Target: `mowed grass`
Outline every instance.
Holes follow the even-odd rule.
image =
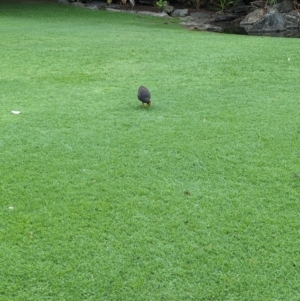
[[[224,35],[188,31],[177,25],[177,21],[89,10],[54,4],[50,2],[22,3],[8,1],[0,3],[0,105],[0,164],[0,300],[260,300],[300,300],[300,155],[300,107],[299,78],[300,56],[299,39],[293,39]],[[143,109],[135,96],[139,85],[145,85],[151,90],[153,106]],[[11,114],[12,109],[21,111],[20,115]]]

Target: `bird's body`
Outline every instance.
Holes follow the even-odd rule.
[[[140,101],[141,101],[143,106],[144,106],[145,102],[149,107],[151,105],[151,101],[150,100],[151,96],[150,92],[146,87],[142,86],[140,86],[138,90],[138,92],[137,96]]]

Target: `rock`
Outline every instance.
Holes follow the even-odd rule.
[[[294,10],[290,12],[289,15],[297,17],[299,20],[300,18],[300,12],[296,11],[298,10]]]
[[[70,3],[74,6],[81,7],[85,7],[85,5],[81,2],[72,2]]]
[[[252,3],[251,1],[251,6],[257,8],[261,8],[265,7],[265,1],[253,1]]]
[[[257,22],[263,18],[264,14],[264,11],[261,7],[260,9],[256,9],[256,10],[248,14],[240,23],[240,25],[248,25],[253,24]]]
[[[205,31],[207,26],[208,25],[203,22],[195,21],[187,21],[189,22],[180,23],[183,25],[187,28],[189,29],[196,30],[201,30]]]
[[[214,21],[211,14],[210,13],[196,12],[192,12],[189,16],[181,17],[178,18],[182,21],[181,24],[182,25],[189,29],[206,31],[208,29],[209,31],[219,31],[220,27],[219,26],[217,30],[215,26],[208,26],[208,22],[213,21]]]
[[[140,14],[145,15],[149,15],[157,17],[162,17],[167,18],[171,17],[166,13],[164,12],[158,13],[156,13],[148,11],[138,11],[138,12],[134,10],[126,10],[110,8],[106,8],[107,11],[113,12],[128,13],[140,15]]]
[[[220,12],[219,12],[214,15],[214,21],[217,22],[223,22],[232,21],[238,18],[239,17],[241,16],[237,14],[236,14]]]
[[[138,14],[149,15],[157,17],[162,17],[167,18],[171,17],[166,13],[164,12],[158,13],[156,13],[148,11],[141,11],[139,12],[138,13]]]
[[[290,10],[292,7],[290,1],[285,1],[273,6],[273,7],[267,9],[268,13],[264,15],[264,9],[257,9],[251,13],[246,16],[240,23],[249,33],[263,33],[280,32],[292,30],[300,30],[300,13],[294,10]],[[279,13],[278,11],[281,11],[285,13]],[[289,36],[288,34],[283,36]],[[289,11],[289,13],[285,12]]]
[[[201,12],[193,12],[189,15],[194,19],[209,19],[211,17],[210,14],[205,13]]]
[[[273,14],[266,14],[261,20],[256,23],[251,27],[246,30],[249,32],[271,32],[282,31],[286,30],[286,23],[287,23],[285,15],[277,13]]]
[[[98,6],[94,5],[88,5],[87,8],[94,10],[98,10]]]
[[[296,16],[289,14],[285,16],[286,18],[286,27],[288,30],[293,29],[298,29],[300,26],[300,18]]]
[[[188,15],[188,9],[175,9],[171,14],[172,17],[184,17]]]
[[[180,20],[186,22],[190,22],[195,20],[196,19],[190,16],[185,16],[187,17],[179,17]]]
[[[118,9],[107,7],[106,10],[112,12],[126,13],[130,13],[132,14],[136,13],[135,11],[131,10],[124,10]]]
[[[268,13],[287,13],[291,12],[294,8],[292,3],[289,1],[285,1],[281,2],[272,6],[268,9]]]
[[[206,31],[215,32],[220,32],[224,31],[222,29],[222,27],[217,26],[209,24],[206,24],[204,27]]]

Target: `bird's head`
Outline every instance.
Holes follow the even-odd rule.
[[[151,106],[151,101],[150,101],[146,104],[149,106]]]

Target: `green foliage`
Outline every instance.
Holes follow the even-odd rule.
[[[300,192],[299,144],[300,140],[299,89],[295,84],[299,79],[299,39],[238,36],[187,31],[172,20],[148,17],[89,10],[48,2],[34,3],[2,1],[0,5],[1,55],[0,134],[0,301],[39,300],[111,300],[138,301],[175,300],[219,301],[232,300],[299,300],[300,248],[299,232]],[[139,85],[145,85],[151,90],[153,106],[143,109],[136,96]],[[9,114],[13,110],[21,110],[21,115]]]
[[[274,5],[278,3],[278,0],[268,0],[268,2],[270,5]]]
[[[235,0],[218,0],[218,2],[216,2],[217,6],[219,6],[220,7],[223,12],[225,8],[229,6],[234,4],[235,2]]]
[[[156,3],[157,7],[161,10],[163,10],[164,2],[166,1],[162,0],[158,0]]]
[[[158,6],[161,11],[166,11],[164,12],[169,13],[171,12],[170,10],[170,6],[168,2],[169,1],[164,0],[160,0],[156,2],[157,7]]]

